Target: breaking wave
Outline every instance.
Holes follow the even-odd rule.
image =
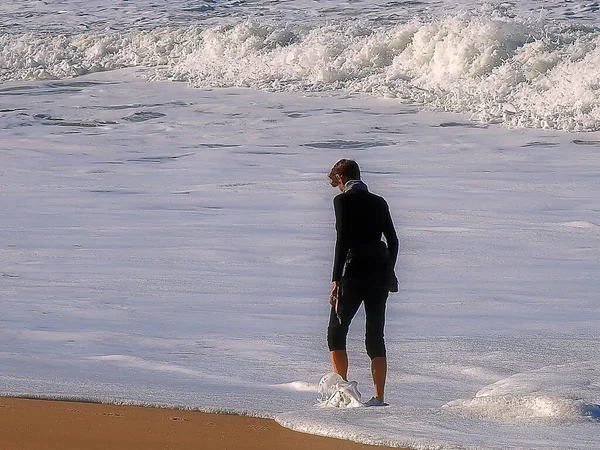
[[[533,371],[516,374],[485,387],[476,394],[475,398],[455,400],[444,405],[442,409],[446,412],[486,420],[520,423],[533,421],[548,420],[557,423],[570,423],[578,421],[590,421],[596,423],[600,420],[600,391],[598,361],[588,361],[558,366],[548,366]]]
[[[378,27],[354,22],[315,26],[245,21],[234,24],[204,27],[162,28],[153,30],[108,34],[85,33],[76,35],[0,34],[0,81],[54,79],[74,77],[89,73],[131,67],[153,67],[148,77],[152,80],[184,81],[195,87],[246,87],[275,91],[315,91],[344,90],[400,99],[405,102],[433,109],[471,114],[474,119],[517,127],[533,127],[579,131],[600,130],[600,30],[590,26],[526,20],[489,15],[481,18],[466,13],[427,22],[413,22]]]

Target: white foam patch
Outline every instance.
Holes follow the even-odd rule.
[[[555,395],[571,398],[578,398],[600,404],[600,361],[590,361],[554,366],[549,366],[523,373],[519,373],[496,382],[480,390],[475,396],[480,397],[489,397],[507,395],[532,395],[536,394]]]
[[[517,423],[525,421],[548,418],[558,422],[570,422],[589,418],[598,419],[600,400],[600,366],[597,361],[586,362],[561,366],[551,366],[529,372],[517,374],[494,383],[480,390],[474,399],[452,401],[442,407],[454,413],[469,415],[480,419],[510,421]]]
[[[501,375],[497,372],[493,371],[480,367],[460,365],[445,364],[441,370],[446,376],[451,375],[463,377],[466,377],[470,379],[481,380],[485,381],[498,379]]]
[[[107,355],[103,356],[91,357],[88,359],[97,361],[110,363],[124,367],[137,368],[156,371],[180,373],[188,375],[198,375],[200,372],[181,367],[171,364],[160,362],[146,360],[142,358],[122,355]]]
[[[340,381],[333,386],[332,393],[323,401],[319,403],[319,406],[325,407],[342,408],[356,408],[363,407],[362,396],[358,388],[356,381]]]
[[[480,420],[504,421],[510,423],[517,423],[534,422],[541,419],[548,419],[562,424],[587,419],[600,420],[600,406],[580,400],[569,399],[543,395],[531,395],[527,396],[505,395],[506,396],[483,397],[467,400],[457,400],[448,403],[442,407],[449,412]]]
[[[316,384],[303,381],[295,381],[295,382],[276,384],[272,387],[283,389],[287,389],[300,392],[307,392],[316,393],[318,389]]]
[[[562,226],[572,228],[591,230],[599,230],[600,226],[594,223],[587,221],[571,221],[567,222],[561,223]]]

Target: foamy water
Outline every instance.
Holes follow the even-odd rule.
[[[226,2],[193,8],[186,2],[177,2],[167,7],[150,2],[144,8],[157,9],[149,23],[140,6],[102,7],[103,2],[95,2],[85,14],[83,4],[73,1],[65,11],[43,6],[27,15],[31,22],[22,23],[17,19],[24,14],[20,9],[7,16],[7,32],[0,34],[0,80],[62,79],[102,71],[131,67],[155,67],[149,79],[185,81],[197,87],[248,87],[273,91],[324,91],[340,89],[391,98],[430,109],[466,113],[476,120],[513,126],[586,131],[597,130],[600,125],[598,78],[600,59],[598,48],[600,33],[596,23],[595,3],[576,7],[558,2],[540,8],[535,2],[516,9],[504,5],[469,8],[468,2],[441,8],[438,2],[422,3],[415,7],[400,4],[377,7],[367,2],[360,2],[352,7],[335,5],[315,9],[301,3],[290,2],[282,8],[254,5],[246,9]],[[89,23],[90,16],[94,18],[87,30],[78,25],[68,29],[60,21]],[[314,11],[302,20],[295,17],[304,11]],[[40,30],[38,18],[49,22]]]
[[[3,3],[0,102],[1,162],[0,275],[0,394],[174,407],[272,417],[291,429],[375,444],[428,448],[535,449],[587,449],[596,447],[599,415],[598,287],[600,134],[564,131],[592,129],[596,27],[593,5],[527,2],[513,8],[489,7],[481,18],[431,2],[383,7],[370,2],[321,4],[309,10],[304,2],[284,2],[280,8],[258,2],[237,9],[232,3],[155,5],[156,14],[141,14],[152,2],[119,5],[65,1],[63,11],[44,5]],[[401,241],[398,271],[402,291],[390,297],[386,332],[390,367],[386,399],[391,407],[342,409],[316,407],[318,379],[330,371],[325,340],[328,289],[334,238],[331,190],[324,174],[341,157],[357,158],[370,189],[388,198]],[[350,333],[351,376],[366,399],[372,391],[360,314]],[[196,25],[182,10],[210,6]],[[353,19],[354,6],[365,8],[362,24]],[[542,75],[523,80],[518,77],[542,68]],[[406,80],[387,78],[391,74],[408,74]]]

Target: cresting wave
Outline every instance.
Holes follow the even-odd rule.
[[[463,14],[425,23],[415,22],[377,28],[372,25],[346,23],[316,27],[246,21],[227,26],[167,28],[106,35],[88,34],[51,36],[0,34],[0,80],[59,79],[100,71],[142,66],[155,68],[149,76],[153,80],[185,81],[196,87],[246,87],[277,91],[324,91],[340,89],[394,98],[433,109],[473,114],[473,119],[519,127],[536,127],[577,131],[600,131],[600,29],[578,25],[536,22],[500,17],[477,17]]]

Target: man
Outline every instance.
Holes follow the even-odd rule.
[[[371,359],[371,369],[375,391],[375,396],[365,404],[371,406],[384,406],[384,391],[387,368],[386,352],[384,340],[385,307],[389,291],[397,292],[397,282],[394,272],[398,251],[398,241],[387,203],[383,198],[369,192],[367,186],[360,180],[360,170],[358,164],[352,160],[342,159],[335,164],[328,175],[332,186],[340,189],[341,193],[335,197],[333,201],[336,221],[336,239],[330,302],[332,306],[327,334],[327,338],[333,370],[347,381],[348,359],[346,348],[346,340],[350,324],[358,309],[363,301],[366,315],[366,337],[365,341],[367,353]],[[384,235],[387,245],[381,240]]]

